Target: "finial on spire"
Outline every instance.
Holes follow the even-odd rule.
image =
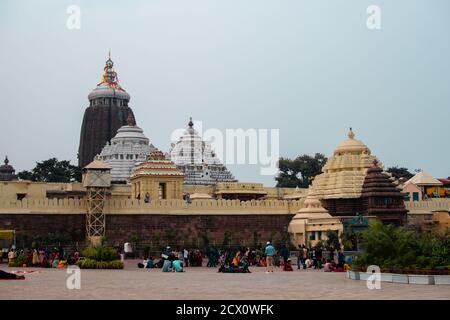
[[[190,117],[190,120],[188,124],[189,128],[193,128],[193,124],[194,125],[192,121],[192,117]]]
[[[5,157],[4,164],[7,165],[8,165],[9,161],[7,154]]]
[[[104,69],[104,73],[102,77],[102,81],[97,85],[105,85],[111,88],[120,90],[121,88],[119,84],[119,80],[117,74],[114,70],[114,64],[112,60],[111,59],[111,51],[109,48],[108,56],[108,60],[106,61]]]
[[[350,127],[348,134],[348,138],[351,139],[353,139],[355,135],[352,130],[352,127]]]
[[[134,116],[132,112],[129,112],[128,115],[127,122],[128,126],[136,126],[136,122]]]

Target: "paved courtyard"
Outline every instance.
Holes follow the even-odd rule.
[[[277,268],[273,274],[266,274],[264,268],[253,267],[250,274],[227,274],[217,273],[217,269],[205,268],[188,268],[186,273],[164,273],[159,269],[140,269],[136,267],[137,261],[126,260],[125,270],[81,270],[81,290],[70,290],[66,288],[66,280],[69,275],[66,270],[31,268],[9,268],[5,264],[0,265],[0,269],[11,272],[15,270],[36,271],[25,275],[26,280],[0,280],[0,299],[450,299],[450,287],[434,285],[413,285],[382,283],[380,290],[368,290],[364,281],[356,281],[347,279],[345,273],[326,273],[312,270],[304,271],[284,272]]]

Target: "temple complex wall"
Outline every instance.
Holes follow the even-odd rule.
[[[251,201],[247,202],[219,200],[196,200],[189,204],[182,200],[160,200],[149,203],[130,199],[114,199],[105,201],[106,229],[106,237],[116,243],[130,242],[133,237],[138,237],[140,241],[147,242],[153,241],[157,238],[163,241],[172,241],[190,243],[206,236],[211,242],[222,243],[225,232],[229,232],[232,238],[233,244],[237,241],[252,243],[256,234],[262,243],[272,238],[280,239],[286,235],[288,224],[301,205],[300,201]],[[15,229],[17,234],[42,235],[52,232],[58,232],[83,236],[85,231],[86,199],[53,199],[43,198],[19,201],[7,199],[0,199],[0,229]]]
[[[152,201],[151,203],[146,203],[142,200],[128,199],[113,199],[105,201],[105,214],[156,214],[181,215],[204,214],[202,215],[216,214],[220,215],[224,214],[247,215],[270,214],[274,215],[285,214],[295,214],[301,206],[301,201],[288,201],[276,200],[254,201],[243,202],[236,200],[196,200],[189,204],[186,201],[177,199],[161,200]],[[46,198],[29,200],[25,199],[21,201],[5,199],[0,199],[0,213],[17,214],[86,214],[86,200],[82,199],[50,199]]]
[[[257,215],[251,214],[234,215],[222,214],[210,215],[200,214],[184,215],[152,214],[106,214],[106,236],[109,241],[118,245],[128,242],[137,237],[140,242],[150,243],[159,240],[163,243],[184,243],[189,244],[202,239],[206,236],[210,242],[219,244],[223,243],[225,232],[229,233],[232,243],[243,242],[250,244],[254,242],[255,233],[262,244],[271,239],[280,239],[286,235],[288,225],[294,214],[261,214]],[[0,214],[0,229],[16,229],[16,235],[44,235],[53,232],[78,235],[80,242],[83,238],[85,230],[85,214],[80,212],[79,214],[60,214],[56,213],[46,214]]]
[[[254,215],[244,214],[236,216],[223,214],[217,215],[172,215],[146,214],[142,215],[108,215],[106,219],[107,223],[106,234],[107,238],[117,241],[129,241],[132,235],[144,242],[149,242],[157,240],[188,244],[200,240],[206,236],[210,242],[219,244],[223,243],[226,231],[229,234],[233,243],[244,242],[250,245],[254,242],[255,232],[260,240],[261,245],[271,238],[280,239],[286,235],[289,222],[290,222],[294,214],[266,214]]]
[[[450,211],[450,199],[446,198],[443,198],[439,199],[431,199],[423,201],[405,201],[405,207],[409,212],[410,213],[431,213],[432,211],[436,211],[445,210]]]
[[[25,181],[10,181],[0,183],[0,199],[9,199],[16,200],[18,194],[24,194],[28,200],[33,199],[40,199],[45,198],[48,192],[56,191],[63,192],[69,192],[74,191],[85,192],[86,190],[81,183],[55,183],[37,182]],[[271,200],[281,199],[286,195],[292,194],[296,192],[306,193],[306,189],[285,188],[269,187],[263,187],[263,191],[267,192],[266,199]],[[110,191],[113,198],[116,199],[130,199],[132,195],[131,184],[112,184]],[[215,186],[193,186],[183,185],[183,192],[192,194],[195,193],[214,195],[215,190]],[[247,186],[251,184],[244,184]]]

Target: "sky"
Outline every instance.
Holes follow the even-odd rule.
[[[164,151],[169,151],[171,133],[176,129],[185,127],[190,117],[202,122],[203,129],[279,129],[280,156],[288,157],[319,152],[329,156],[352,126],[355,133],[387,167],[397,165],[426,171],[436,177],[450,176],[449,120],[450,116],[450,2],[446,0],[308,0],[237,0],[49,1],[0,0],[0,92],[1,100],[0,157],[8,156],[16,171],[33,169],[35,162],[55,157],[76,163],[82,117],[88,102],[87,96],[100,80],[109,49],[121,84],[131,96],[130,104],[138,124],[154,145]],[[275,183],[273,175],[261,175],[260,166],[247,164],[227,166],[239,180],[245,182],[261,182],[269,186]],[[380,7],[380,29],[370,30],[366,23],[369,15],[366,11],[371,4]],[[71,4],[80,7],[80,29],[68,29],[66,25],[69,15],[66,10]]]

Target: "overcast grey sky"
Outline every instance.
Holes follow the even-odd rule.
[[[54,157],[76,161],[82,117],[88,103],[87,96],[99,81],[109,47],[122,85],[131,94],[131,102],[138,124],[157,148],[169,150],[171,131],[186,125],[189,116],[203,121],[203,128],[280,128],[281,156],[294,157],[299,154],[321,152],[329,156],[352,125],[357,138],[363,140],[386,166],[399,165],[414,169],[419,167],[437,177],[450,176],[449,120],[450,116],[450,2],[446,0],[399,0],[395,1],[367,0],[175,0],[125,1],[36,1],[0,0],[0,89],[1,97],[0,156],[7,154],[17,171],[34,167],[35,162]],[[258,166],[228,166],[239,180],[273,185],[273,177],[260,175]],[[81,8],[81,30],[66,29],[67,7],[73,3]],[[381,30],[368,30],[366,9],[371,3],[381,7]]]

